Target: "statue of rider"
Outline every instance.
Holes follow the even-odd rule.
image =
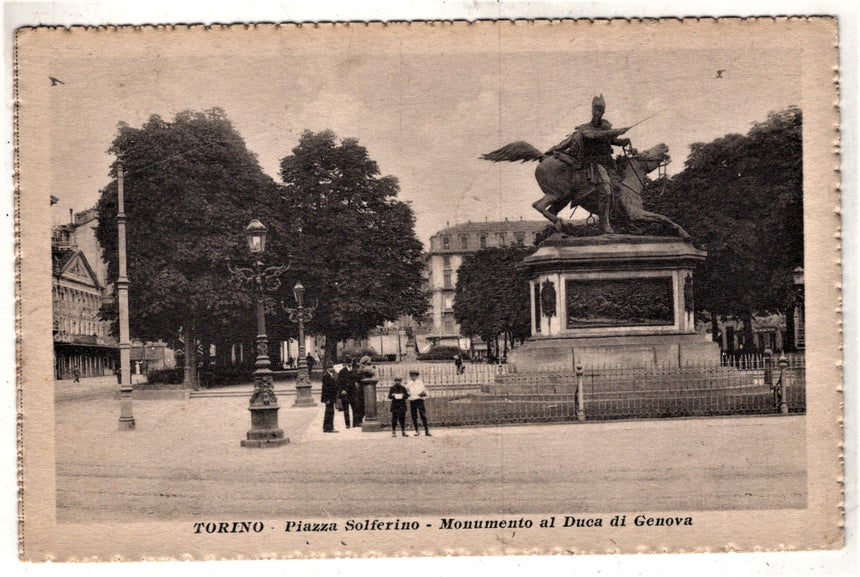
[[[587,179],[593,186],[592,195],[595,191],[600,195],[599,204],[599,215],[602,233],[614,233],[609,217],[612,198],[612,185],[610,175],[616,173],[612,146],[629,146],[630,140],[626,138],[617,138],[628,130],[626,129],[612,129],[611,123],[604,119],[605,103],[602,94],[592,99],[592,118],[590,122],[576,127],[575,131],[560,143],[548,150],[545,154],[554,156],[577,170],[587,170]]]

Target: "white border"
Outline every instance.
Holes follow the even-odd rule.
[[[413,575],[438,575],[469,571],[491,573],[532,571],[611,575],[656,575],[694,573],[701,575],[854,575],[858,572],[857,491],[857,451],[858,291],[856,259],[858,245],[857,156],[857,9],[836,1],[780,2],[741,0],[671,2],[666,0],[601,2],[503,0],[497,1],[362,1],[301,2],[289,0],[248,2],[151,0],[133,5],[125,2],[40,2],[36,1],[3,2],[3,41],[1,51],[4,64],[2,129],[6,146],[3,155],[3,193],[0,198],[0,230],[6,250],[0,251],[0,317],[6,321],[0,336],[0,377],[4,386],[0,402],[0,538],[0,565],[6,574],[39,574],[56,569],[75,574],[111,574],[119,569],[112,565],[27,565],[17,562],[17,531],[14,372],[13,242],[12,165],[12,33],[18,26],[29,25],[192,23],[263,21],[458,19],[537,17],[613,17],[804,15],[837,15],[840,19],[840,59],[842,111],[843,195],[844,317],[846,432],[846,549],[837,552],[623,556],[462,558],[454,559],[406,559],[195,563],[181,566],[174,563],[154,567],[160,571],[204,572],[217,575],[231,573],[322,575],[327,574],[373,575],[408,571]],[[154,570],[149,562],[124,565],[121,570],[135,576]]]

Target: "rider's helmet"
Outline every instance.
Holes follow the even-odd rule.
[[[592,114],[596,116],[598,115],[602,115],[605,110],[605,102],[602,94],[594,97],[592,101]]]

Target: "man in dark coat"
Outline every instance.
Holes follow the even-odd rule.
[[[356,385],[356,377],[355,373],[352,369],[352,359],[346,359],[343,367],[338,374],[338,385],[343,406],[344,419],[346,428],[349,429],[352,424],[358,425],[359,421],[356,405],[356,398],[357,394]],[[350,411],[352,411],[352,423],[350,416]]]
[[[405,432],[405,420],[407,399],[409,398],[409,393],[406,387],[402,383],[402,378],[398,377],[394,379],[394,385],[389,389],[388,398],[391,402],[390,408],[392,415],[391,425],[393,437],[397,437],[396,430],[399,423],[402,436],[407,436]]]
[[[340,393],[340,389],[337,381],[337,377],[332,366],[328,366],[323,375],[321,401],[325,406],[323,432],[328,433],[338,433],[334,428],[334,422],[335,404]]]

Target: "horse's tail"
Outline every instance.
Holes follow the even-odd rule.
[[[480,158],[484,160],[489,160],[494,162],[507,161],[511,162],[520,161],[525,162],[530,161],[541,160],[544,158],[544,154],[529,143],[522,141],[516,141],[489,153],[483,154]]]

